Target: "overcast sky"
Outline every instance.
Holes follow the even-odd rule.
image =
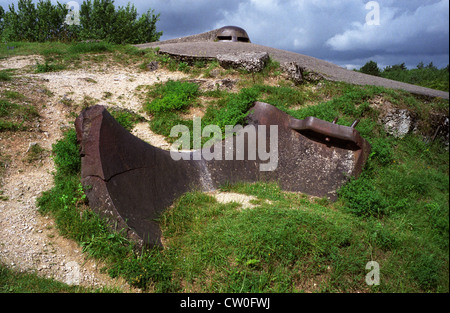
[[[380,68],[405,62],[408,67],[413,68],[421,61],[427,64],[431,61],[440,68],[449,64],[449,0],[385,0],[373,1],[367,6],[368,0],[199,0],[115,0],[115,6],[122,6],[130,2],[134,4],[140,13],[153,9],[160,14],[160,20],[157,25],[158,30],[165,32],[161,40],[195,34],[228,25],[240,26],[247,31],[252,42],[263,45],[296,52],[323,59],[348,68],[359,68],[370,60],[376,61]],[[8,4],[17,1],[9,0],[0,0],[0,5],[7,9]],[[61,4],[68,1],[60,0]]]

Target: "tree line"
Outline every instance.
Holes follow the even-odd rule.
[[[10,4],[7,11],[0,5],[0,38],[2,42],[21,41],[37,42],[56,41],[71,42],[69,41],[100,40],[118,44],[135,44],[155,41],[159,40],[162,33],[157,31],[156,24],[159,19],[159,14],[155,14],[151,8],[144,14],[138,14],[134,5],[129,3],[125,6],[116,7],[113,0],[84,0],[79,8],[71,7],[64,3],[52,4],[50,0],[39,0],[36,4],[29,0],[19,0],[17,6]]]
[[[440,90],[449,91],[449,64],[444,68],[439,69],[431,62],[426,65],[421,61],[414,69],[408,69],[404,63],[388,66],[383,69],[379,69],[377,62],[370,60],[357,71],[371,75],[378,76],[394,80]]]

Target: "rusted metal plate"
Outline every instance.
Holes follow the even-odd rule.
[[[358,131],[353,128],[335,124],[310,117],[303,120],[296,119],[267,103],[256,102],[248,117],[248,123],[256,127],[265,126],[267,130],[265,139],[260,139],[258,131],[255,145],[245,139],[244,148],[265,149],[269,150],[271,140],[269,126],[277,126],[278,148],[278,157],[275,169],[268,171],[261,171],[261,165],[270,163],[257,157],[254,161],[247,159],[241,161],[234,157],[233,161],[221,160],[206,161],[207,168],[215,186],[229,182],[248,181],[276,181],[283,190],[301,192],[320,197],[326,197],[333,201],[337,199],[337,190],[351,177],[358,177],[362,170],[370,151],[370,144],[360,136]],[[237,140],[245,134],[236,134],[234,145],[235,151]],[[245,156],[249,155],[251,151],[245,150]],[[265,147],[260,147],[258,143],[262,143]],[[225,142],[222,147],[225,151]]]
[[[192,186],[199,186],[199,175],[198,162],[177,162],[172,160],[169,152],[154,147],[134,136],[117,123],[113,117],[101,106],[94,106],[83,111],[77,119],[75,124],[80,145],[82,182],[85,187],[90,206],[118,227],[127,229],[130,236],[150,245],[160,245],[160,230],[156,220],[164,209],[171,205],[173,200],[190,190]]]
[[[84,110],[76,120],[76,126],[82,162],[82,184],[88,187],[86,193],[91,207],[119,227],[128,229],[130,236],[148,245],[161,245],[159,225],[156,220],[163,211],[172,204],[175,199],[187,191],[196,190],[211,191],[226,183],[266,181],[276,181],[283,190],[301,192],[320,197],[327,197],[334,201],[337,197],[337,190],[353,176],[357,177],[361,172],[370,151],[370,144],[353,128],[326,122],[315,118],[295,119],[268,103],[256,102],[247,117],[248,125],[224,140],[203,149],[179,154],[159,149],[137,138],[120,126],[103,106],[95,106]],[[174,155],[184,156],[178,160]]]

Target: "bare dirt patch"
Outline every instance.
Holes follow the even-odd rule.
[[[51,157],[52,145],[62,138],[64,131],[73,127],[74,120],[84,107],[97,104],[126,109],[144,117],[145,121],[139,123],[131,130],[132,134],[156,147],[167,150],[171,148],[163,136],[153,133],[149,127],[150,116],[143,110],[144,95],[149,86],[170,80],[179,80],[187,77],[185,73],[168,71],[162,68],[151,72],[141,70],[136,66],[124,66],[99,63],[83,64],[83,68],[56,72],[36,73],[35,68],[37,62],[43,63],[43,58],[37,55],[11,57],[0,61],[0,69],[15,69],[14,79],[7,82],[0,82],[0,95],[12,91],[19,93],[24,96],[24,101],[35,106],[40,116],[29,122],[28,131],[10,132],[0,132],[0,163],[2,167],[0,173],[0,263],[21,271],[34,272],[66,283],[91,287],[106,287],[118,288],[124,292],[140,292],[132,288],[123,279],[112,279],[101,271],[102,263],[86,257],[77,243],[60,235],[52,218],[40,215],[35,200],[45,191],[50,190],[53,186],[54,163]],[[220,203],[237,202],[241,209],[252,208],[257,206],[251,202],[258,199],[244,195],[217,192],[212,194]],[[208,80],[202,79],[201,86],[208,88],[220,88],[231,90],[235,88],[236,81],[218,80],[212,77]],[[206,108],[201,105],[191,108],[184,118],[203,117]],[[31,161],[28,157],[30,147],[37,145],[44,150],[39,156]]]
[[[36,200],[43,192],[52,188],[54,167],[50,152],[54,143],[61,139],[64,130],[73,126],[74,117],[85,105],[99,104],[124,108],[140,114],[148,118],[142,110],[142,104],[137,87],[143,85],[151,85],[171,79],[176,80],[185,76],[181,73],[159,70],[150,73],[131,68],[116,66],[107,67],[93,66],[87,70],[83,69],[46,73],[35,73],[32,69],[36,62],[42,61],[41,57],[33,55],[7,58],[0,62],[0,69],[16,69],[16,74],[13,80],[8,82],[0,82],[0,94],[9,91],[15,91],[23,95],[28,103],[36,107],[39,116],[26,131],[14,132],[0,132],[1,161],[2,166],[0,188],[1,193],[0,208],[0,262],[12,268],[22,271],[35,272],[45,277],[50,277],[66,283],[92,287],[107,286],[127,291],[138,292],[121,279],[113,279],[101,272],[102,264],[87,257],[82,253],[82,248],[73,241],[59,235],[53,220],[40,214],[36,205]],[[133,134],[150,143],[161,148],[169,148],[164,138],[151,132],[146,121],[138,124],[132,131]],[[31,146],[37,144],[45,151],[35,160],[28,162],[27,156]]]
[[[235,203],[239,204],[241,210],[242,209],[252,209],[258,206],[258,205],[254,202],[258,200],[258,198],[248,195],[236,193],[228,192],[210,192],[209,194],[215,197],[218,202],[226,204],[227,203]],[[268,200],[264,200],[270,203],[272,203]]]
[[[30,55],[26,56],[15,56],[2,60],[0,60],[0,70],[9,69],[21,69],[28,68],[32,66],[36,65],[36,63],[42,63],[44,59],[43,58],[42,56],[38,55]]]

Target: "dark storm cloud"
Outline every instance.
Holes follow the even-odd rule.
[[[426,1],[416,2],[416,7],[412,6],[415,1],[411,3],[404,1],[392,2],[396,6],[388,6],[389,2],[380,8],[380,25],[376,26],[356,22],[351,25],[343,32],[337,33],[326,41],[326,45],[333,51],[340,52],[343,57],[352,55],[361,59],[377,59],[395,65],[394,60],[402,59],[408,65],[416,65],[421,61],[434,59],[434,63],[442,67],[448,64],[449,44],[449,0],[440,1]],[[406,7],[401,7],[402,2]],[[358,51],[357,55],[353,54]]]
[[[361,66],[369,60],[374,60],[386,66],[405,62],[408,66],[414,66],[421,62],[432,62],[441,68],[449,63],[449,0],[383,0],[375,1],[379,6],[380,25],[368,25],[366,15],[372,11],[365,7],[369,0],[235,0],[221,1],[203,0],[131,0],[141,14],[151,8],[161,15],[157,26],[158,30],[162,30],[164,34],[161,40],[196,34],[227,25],[236,25],[246,29],[251,39],[255,43],[305,54],[330,61],[339,65],[352,68]],[[124,0],[115,0],[116,6],[124,6],[130,1]],[[5,4],[18,1],[0,0],[0,5],[7,8]]]
[[[226,12],[231,12],[237,8],[242,1],[240,0],[219,1],[203,0],[156,0],[152,1],[135,1],[135,6],[143,12],[149,8],[155,9],[155,13],[160,13],[160,20],[156,26],[164,32],[162,40],[172,38],[195,34],[211,30],[217,21],[222,19]]]

